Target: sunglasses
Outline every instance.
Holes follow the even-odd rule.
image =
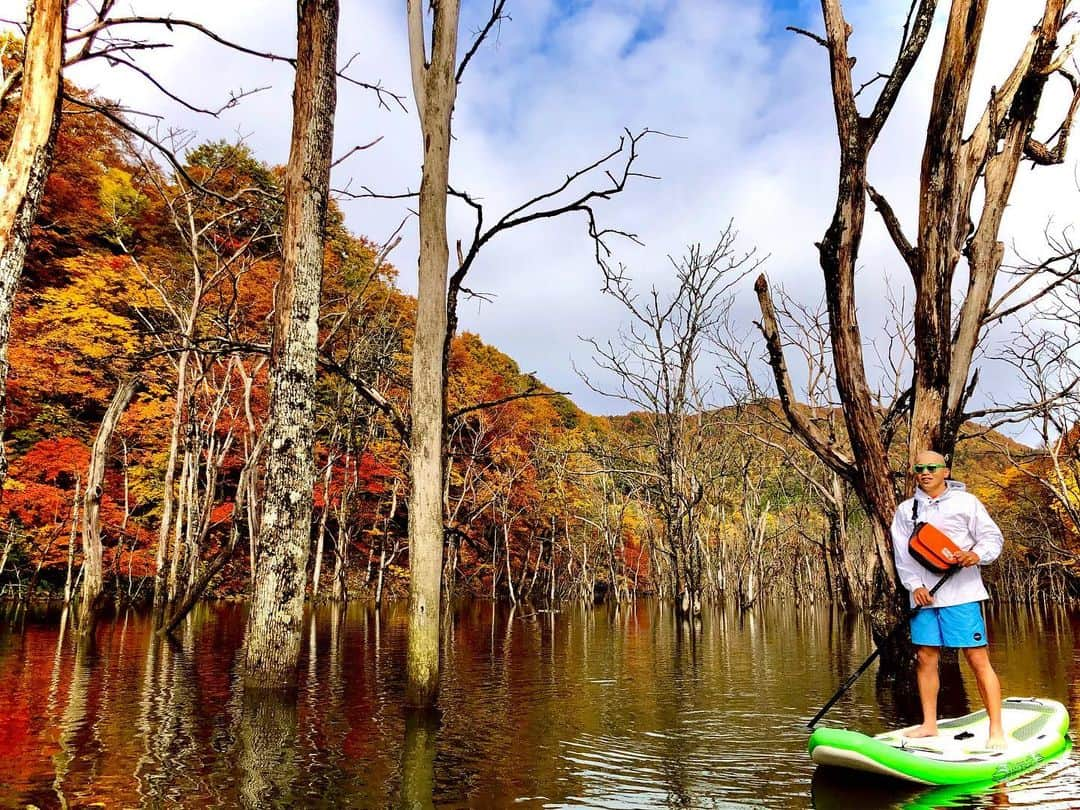
[[[932,472],[938,469],[942,469],[947,467],[947,464],[941,463],[935,463],[931,464],[916,464],[912,467],[915,473]]]

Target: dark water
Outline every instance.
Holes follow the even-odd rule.
[[[696,628],[675,621],[667,608],[646,600],[624,609],[569,607],[554,615],[470,602],[456,608],[450,625],[439,726],[406,718],[402,709],[405,615],[402,605],[378,613],[365,606],[317,610],[308,626],[298,693],[292,701],[238,690],[232,673],[246,618],[242,607],[203,605],[174,642],[153,639],[147,615],[127,612],[100,622],[92,644],[79,649],[56,616],[8,615],[0,621],[0,807],[82,807],[518,807],[667,808],[1080,807],[1080,758],[1073,751],[1035,772],[974,796],[950,791],[921,791],[815,770],[805,753],[805,722],[870,650],[866,624],[820,608],[772,605],[744,616],[723,607],[707,611]],[[999,607],[991,614],[992,657],[1008,694],[1060,699],[1080,719],[1080,614]],[[875,732],[911,719],[891,689],[877,686],[872,668],[826,720]],[[975,684],[966,671],[948,681],[943,701],[954,715],[968,711]]]

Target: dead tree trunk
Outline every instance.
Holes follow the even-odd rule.
[[[445,408],[444,345],[447,339],[447,294],[449,249],[446,224],[446,214],[450,148],[451,117],[456,95],[456,62],[459,0],[431,0],[433,16],[430,61],[425,37],[422,0],[407,0],[408,27],[413,86],[423,139],[424,157],[419,202],[420,237],[418,303],[412,363],[410,458],[412,482],[409,507],[410,588],[406,702],[413,707],[433,706],[438,691],[440,608],[443,543],[443,481]]]
[[[16,536],[16,532],[13,524],[9,524],[7,535],[4,545],[3,551],[0,555],[0,575],[1,577],[5,569],[9,554],[14,544]]]
[[[38,0],[30,6],[31,12],[24,50],[22,87],[19,112],[8,151],[0,165],[0,434],[6,421],[6,388],[11,315],[18,283],[22,274],[31,231],[51,165],[61,109],[63,46],[67,0]],[[0,443],[0,485],[7,478],[7,459]]]
[[[177,385],[163,488],[163,507],[155,558],[156,566],[155,570],[153,603],[156,609],[160,609],[167,600],[168,586],[167,581],[166,554],[170,531],[173,525],[173,514],[176,497],[175,475],[180,445],[180,437],[184,411],[184,403],[187,387],[187,368],[191,352],[186,350],[181,352],[177,365]],[[169,555],[170,571],[175,559],[175,554]],[[185,337],[193,337],[193,331]]]
[[[74,551],[78,530],[81,484],[81,479],[76,475],[75,490],[72,505],[70,533],[68,540],[66,573],[63,602],[65,609],[70,605],[74,595],[73,582]],[[39,561],[38,569],[27,591],[31,592],[36,585],[37,575],[40,571],[43,560]]]
[[[915,312],[916,361],[909,461],[922,449],[933,448],[951,457],[976,378],[972,373],[973,353],[990,315],[991,297],[1004,254],[1004,245],[999,239],[1000,224],[1012,191],[1020,161],[1026,156],[1038,165],[1063,162],[1070,127],[1080,95],[1080,83],[1062,67],[1072,46],[1059,53],[1056,41],[1066,21],[1067,0],[1048,0],[1011,74],[993,93],[973,131],[965,137],[963,126],[969,110],[970,89],[989,0],[954,0],[938,71],[922,163],[917,246],[909,246],[882,195],[870,191],[899,249],[908,253],[916,287]],[[1074,96],[1053,150],[1033,139],[1033,132],[1047,80],[1060,71],[1072,85]],[[969,282],[955,322],[951,289],[961,258],[966,260]],[[980,186],[984,195],[980,205],[974,203]]]
[[[101,529],[99,515],[106,461],[111,438],[136,389],[139,377],[133,376],[120,383],[104,416],[92,448],[84,498],[82,521],[82,535],[84,555],[82,588],[76,625],[80,635],[85,635],[92,629],[103,584]]]
[[[330,505],[330,488],[332,477],[334,459],[332,453],[328,458],[324,473],[323,486],[323,494],[324,504],[320,515],[317,533],[316,550],[312,583],[312,597],[317,600],[322,570],[322,566]]]
[[[251,612],[245,642],[245,681],[248,686],[274,688],[293,684],[300,649],[307,562],[311,544],[311,518],[315,473],[314,464],[315,384],[319,306],[336,100],[336,46],[339,6],[337,0],[298,0],[298,49],[293,100],[293,123],[289,161],[286,171],[282,274],[275,293],[274,331],[272,339],[266,477]]]
[[[459,247],[457,269],[448,277],[449,248],[446,227],[451,121],[456,89],[467,64],[489,32],[503,17],[504,0],[493,1],[491,14],[459,66],[456,61],[460,0],[431,0],[428,5],[433,16],[430,32],[430,55],[421,0],[406,0],[412,80],[423,135],[424,163],[419,195],[420,244],[417,319],[413,345],[410,450],[412,482],[409,521],[409,546],[411,571],[406,701],[415,707],[432,705],[438,691],[439,655],[440,588],[444,539],[443,472],[445,461],[445,386],[451,341],[456,330],[456,308],[463,281],[484,244],[510,228],[572,212],[587,214],[598,260],[609,253],[604,238],[628,233],[612,229],[596,230],[593,203],[622,192],[631,176],[638,143],[650,130],[623,138],[617,149],[587,167],[570,174],[557,189],[538,195],[508,212],[485,230],[482,204],[467,194],[454,192],[477,216],[473,241],[466,250]],[[605,187],[587,191],[566,203],[552,201],[579,178],[599,169],[618,156],[626,158],[622,171],[604,170]]]

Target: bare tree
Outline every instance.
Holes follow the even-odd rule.
[[[216,575],[224,568],[240,545],[240,539],[246,535],[258,534],[256,527],[251,526],[249,516],[255,507],[248,501],[254,489],[253,482],[268,432],[264,432],[260,436],[247,458],[239,475],[230,530],[229,540],[202,568],[197,578],[191,583],[170,613],[161,624],[161,633],[170,633],[177,627],[207,590]]]
[[[1080,560],[1080,369],[1076,351],[1080,345],[1080,282],[1071,277],[1042,299],[1034,317],[1025,319],[1002,350],[999,358],[1007,363],[1024,389],[1028,407],[1020,413],[1029,430],[1039,438],[1035,448],[1027,448],[991,432],[991,427],[1019,421],[1016,403],[1004,403],[984,410],[985,426],[978,432],[1011,463],[1011,474],[1005,480],[1004,520],[1012,522],[1013,535],[1019,538],[1025,564],[1013,591],[1013,596],[1056,590],[1054,579],[1069,579],[1075,589],[1078,579],[1075,567]],[[1075,250],[1069,245],[1044,265],[1065,264],[1058,272],[1070,273],[1077,260]]]
[[[411,421],[406,431],[410,442],[411,484],[409,507],[410,596],[407,665],[407,702],[415,707],[431,706],[438,691],[440,602],[444,539],[443,490],[445,477],[446,385],[449,350],[457,325],[457,302],[461,293],[469,294],[463,283],[482,247],[501,233],[528,223],[576,212],[586,215],[599,263],[609,255],[605,237],[633,234],[597,227],[592,204],[622,192],[631,176],[646,176],[632,171],[638,143],[650,130],[622,139],[617,149],[570,175],[557,187],[520,204],[486,227],[483,206],[467,193],[451,189],[448,184],[452,113],[457,89],[465,69],[490,31],[502,20],[506,0],[494,0],[490,16],[459,64],[456,59],[460,6],[458,0],[431,0],[430,44],[421,0],[406,0],[413,86],[424,144],[423,174],[418,196],[420,243],[417,321],[413,347]],[[476,215],[475,229],[469,247],[457,246],[457,268],[448,275],[450,255],[446,223],[447,200],[451,194],[469,206]],[[603,172],[604,186],[577,194],[567,190],[591,172]],[[608,166],[618,157],[625,159],[621,171]],[[412,197],[416,194],[378,195],[368,192],[361,196]],[[487,402],[470,408],[489,407]]]
[[[410,592],[407,667],[407,702],[418,707],[432,705],[438,689],[440,604],[443,544],[443,494],[445,383],[443,351],[447,333],[446,293],[449,257],[446,217],[452,112],[456,96],[457,40],[460,8],[458,0],[433,0],[430,58],[424,28],[422,0],[406,0],[413,86],[424,144],[423,172],[419,198],[419,222],[420,242],[416,324],[412,360],[412,377],[410,454],[412,482],[409,505]]]
[[[708,392],[698,375],[704,345],[728,311],[732,287],[760,265],[753,253],[737,254],[734,247],[736,235],[730,226],[711,250],[692,245],[684,259],[673,262],[677,287],[669,297],[653,288],[641,302],[624,275],[608,272],[606,290],[630,313],[630,324],[617,343],[588,340],[594,351],[594,362],[614,379],[614,393],[584,377],[587,385],[602,394],[615,397],[643,410],[648,428],[648,446],[637,470],[638,485],[647,490],[663,524],[659,550],[669,558],[673,594],[681,611],[694,610],[700,603],[704,566],[699,517],[708,482],[702,478],[702,460],[713,416],[708,414]]]
[[[85,635],[92,630],[103,583],[101,529],[99,516],[109,444],[118,424],[134,393],[138,382],[138,376],[132,376],[120,382],[103,418],[92,448],[82,514],[82,535],[84,555],[82,588],[76,626],[80,635]]]
[[[849,450],[822,433],[797,406],[765,276],[756,284],[769,356],[782,406],[797,436],[855,490],[871,518],[880,557],[891,553],[887,532],[898,499],[886,446],[892,410],[910,415],[908,458],[927,446],[951,454],[977,377],[971,373],[974,351],[986,323],[992,318],[991,297],[1004,251],[997,235],[1022,157],[1043,165],[1062,161],[1080,88],[1063,66],[1068,50],[1058,50],[1058,37],[1069,20],[1064,11],[1068,0],[1048,0],[1013,70],[992,93],[973,130],[965,136],[964,123],[969,116],[970,90],[989,0],[952,0],[923,150],[917,242],[909,240],[892,206],[869,182],[866,162],[927,40],[939,0],[913,0],[897,57],[891,69],[879,75],[884,85],[868,113],[859,111],[855,84],[848,42],[852,29],[844,17],[841,0],[822,0],[825,36],[806,33],[828,52],[836,124],[840,148],[839,183],[833,219],[817,248],[825,283],[832,353]],[[878,211],[914,283],[914,377],[910,388],[885,411],[875,407],[863,354],[863,340],[857,314],[854,278],[869,196]],[[1035,140],[1033,133],[1045,85],[1055,73],[1066,76],[1075,93],[1052,147]],[[963,257],[970,281],[954,323],[953,279]],[[889,565],[882,580],[884,596],[896,593],[895,573]]]
[[[180,597],[178,577],[184,561],[192,564],[197,557],[193,534],[197,524],[188,517],[205,513],[215,494],[212,487],[199,490],[196,473],[201,451],[208,451],[213,443],[215,418],[201,429],[198,390],[204,386],[220,357],[202,350],[208,343],[229,340],[235,320],[236,295],[214,321],[222,328],[219,334],[206,335],[207,300],[225,289],[236,289],[242,276],[277,249],[279,209],[263,195],[273,187],[268,174],[258,179],[243,178],[256,185],[250,191],[242,189],[226,203],[221,201],[222,192],[231,192],[217,178],[248,174],[256,165],[242,145],[208,144],[188,153],[188,169],[200,175],[200,185],[193,187],[182,173],[168,179],[159,166],[143,154],[137,155],[147,179],[156,192],[187,262],[171,276],[145,264],[123,236],[124,222],[115,222],[115,240],[151,292],[144,306],[137,309],[146,329],[175,368],[176,384],[163,485],[163,503],[157,543],[153,598],[156,609]],[[220,412],[231,375],[226,371],[224,381],[208,410]],[[238,353],[227,367],[238,369],[242,379],[248,379]],[[181,482],[176,484],[179,465]]]
[[[317,335],[336,100],[337,0],[301,0],[298,4],[297,53],[290,155],[286,170],[282,273],[276,289],[270,365],[270,396],[264,502],[257,548],[251,613],[245,640],[245,681],[250,686],[277,687],[293,682],[299,654],[308,557],[311,545],[311,522],[314,481],[315,378],[317,367]]]
[[[811,526],[800,523],[797,528],[804,539],[820,547],[830,589],[848,606],[869,607],[874,597],[873,588],[877,570],[892,565],[887,548],[873,542],[868,549],[860,538],[849,532],[852,504],[851,485],[794,437],[790,422],[776,400],[767,397],[768,385],[758,379],[761,345],[726,321],[716,339],[719,371],[729,398],[736,406],[725,423],[726,429],[748,436],[760,446],[783,457],[783,466],[799,478],[825,519],[824,533],[811,537]],[[776,291],[777,330],[786,356],[794,356],[802,381],[800,412],[831,444],[846,448],[841,406],[836,389],[834,368],[830,359],[830,329],[824,299],[812,306],[798,302],[782,289]],[[884,352],[876,351],[882,372],[881,389],[873,393],[875,408],[891,394],[895,401],[903,387],[903,365],[910,343],[905,339],[910,321],[902,300],[893,302],[892,322],[887,326]],[[891,413],[883,426],[887,451],[898,414]]]

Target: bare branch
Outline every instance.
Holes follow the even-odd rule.
[[[133,16],[102,19],[100,18],[87,27],[67,38],[67,42],[75,42],[98,35],[101,31],[127,25],[144,25],[163,26],[171,32],[177,27],[189,28],[224,46],[242,53],[271,61],[285,62],[295,68],[297,59],[265,51],[258,51],[227,39],[200,23],[191,20],[169,17]]]
[[[146,143],[163,155],[169,163],[190,186],[225,203],[231,203],[248,194],[258,195],[274,200],[279,199],[278,195],[272,194],[258,187],[253,187],[241,189],[231,196],[224,195],[206,187],[191,176],[175,153],[158,140],[128,122],[104,103],[96,103],[81,99],[66,91],[62,94],[65,101],[101,115],[125,131]]]
[[[595,242],[597,263],[603,266],[610,251],[604,240],[606,236],[618,235],[640,244],[636,234],[616,229],[597,229],[592,205],[595,201],[608,199],[624,190],[629,178],[636,176],[646,177],[631,170],[638,156],[638,143],[650,134],[672,137],[656,130],[645,128],[633,135],[628,131],[620,139],[618,147],[592,163],[568,175],[560,185],[550,191],[535,196],[506,213],[491,227],[474,239],[459,270],[463,278],[482,246],[500,233],[526,223],[560,216],[573,211],[584,213],[588,217],[589,233]],[[606,172],[610,186],[590,190],[566,203],[545,208],[540,206],[553,200],[579,179],[624,153],[626,158],[618,177]],[[480,210],[479,204],[469,201],[475,210]]]
[[[426,93],[426,74],[428,66],[428,59],[423,17],[423,0],[407,0],[407,20],[411,73],[414,97],[417,106],[417,110],[422,122],[427,106],[425,101]]]
[[[468,413],[493,408],[514,401],[528,398],[568,396],[570,392],[546,391],[539,391],[536,386],[530,386],[527,390],[513,394],[494,400],[482,402],[452,411],[447,414],[448,421],[455,420]]]
[[[914,276],[917,271],[917,253],[903,232],[902,227],[893,209],[886,199],[871,185],[867,182],[866,189],[882,219],[888,232],[901,256]]]
[[[410,433],[409,423],[398,411],[394,404],[381,393],[366,383],[354,377],[342,366],[336,361],[324,355],[320,355],[318,362],[321,367],[337,375],[351,385],[358,394],[388,418],[403,443],[407,445],[409,441]]]
[[[881,431],[883,443],[886,447],[889,447],[898,424],[908,413],[913,401],[914,391],[912,387],[908,387],[892,404],[882,420]]]
[[[1080,273],[1078,262],[1080,258],[1080,249],[1072,248],[1033,266],[1024,268],[1019,274],[1019,279],[995,301],[987,309],[983,317],[983,325],[998,322],[1027,308],[1068,282],[1077,278]],[[1019,302],[1004,308],[1005,302],[1009,300],[1031,281],[1043,274],[1052,275],[1054,280]],[[1067,260],[1068,264],[1065,270],[1055,270],[1054,263]]]
[[[1056,72],[1068,80],[1073,91],[1073,96],[1068,109],[1061,123],[1051,138],[1056,137],[1057,141],[1052,149],[1045,144],[1037,141],[1033,137],[1029,137],[1024,148],[1025,155],[1035,163],[1039,165],[1055,165],[1063,163],[1067,148],[1068,140],[1080,101],[1080,82],[1074,74],[1063,68],[1058,68]]]
[[[2,84],[0,84],[0,110],[2,110],[9,97],[10,94],[18,81],[22,78],[22,70],[20,66],[11,71],[5,76]]]
[[[463,75],[468,64],[495,25],[503,20],[510,20],[510,16],[502,14],[507,0],[493,0],[492,10],[486,23],[477,36],[462,60],[455,75],[455,81],[460,84]]]
[[[1022,423],[1030,420],[1032,413],[1049,408],[1058,403],[1067,401],[1080,384],[1080,379],[1076,379],[1063,390],[1054,392],[1037,402],[1025,402],[995,407],[991,407],[965,412],[961,421],[966,421],[984,418],[988,416],[1003,416],[1007,417],[994,422],[987,429],[995,429],[1001,425]]]
[[[781,405],[793,429],[804,443],[835,472],[850,483],[856,479],[855,469],[852,461],[839,453],[835,446],[796,406],[794,390],[786,364],[774,307],[765,275],[761,273],[754,285],[763,319],[758,325],[765,339]]]
[[[172,32],[178,27],[191,29],[221,45],[238,52],[273,62],[283,62],[296,69],[296,58],[254,49],[228,39],[199,22],[182,18],[146,16],[108,17],[114,2],[103,3],[94,22],[66,38],[67,43],[85,41],[81,49],[69,60],[67,64],[105,55],[159,47],[172,47],[164,42],[151,44],[125,39],[109,39],[109,45],[101,51],[92,52],[93,41],[104,33],[108,33],[117,27],[138,25],[161,26]],[[390,110],[385,97],[392,99],[402,111],[407,111],[403,96],[387,89],[379,83],[364,82],[349,76],[346,71],[351,64],[351,60],[342,68],[336,71],[336,75],[344,81],[375,93],[380,107]]]
[[[809,38],[821,46],[828,48],[828,41],[823,37],[801,28],[793,26],[787,26],[786,30]]]
[[[366,144],[355,146],[343,155],[331,163],[331,168],[335,167],[344,161],[356,152],[368,149],[379,143],[383,138],[383,136],[379,136],[372,141]]]
[[[120,56],[111,54],[106,57],[110,64],[120,65],[138,73],[146,79],[164,95],[184,107],[194,112],[217,118],[224,111],[234,108],[243,98],[268,89],[269,85],[254,88],[250,90],[241,90],[237,92],[231,92],[229,100],[216,109],[205,108],[199,107],[170,91],[154,78],[150,73],[133,62]],[[96,53],[88,55],[87,59],[105,55],[103,53]]]
[[[913,20],[911,14],[916,5],[913,0],[905,25],[903,42],[896,63],[888,75],[888,79],[866,123],[866,134],[868,141],[872,143],[877,137],[889,116],[902,89],[926,43],[932,24],[938,0],[920,0],[918,7]]]
[[[872,78],[864,82],[858,87],[854,93],[854,97],[857,98],[867,89],[882,79],[888,79],[890,74],[879,73],[878,73]]]
[[[374,83],[365,82],[354,78],[345,74],[344,68],[335,74],[343,80],[349,83],[364,89],[369,90],[375,93],[380,107],[389,111],[390,107],[385,101],[384,96],[391,98],[403,112],[409,112],[404,102],[404,96],[398,93],[386,89],[380,82]]]

